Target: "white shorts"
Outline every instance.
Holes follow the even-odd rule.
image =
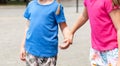
[[[91,48],[90,52],[90,56],[91,66],[116,66],[116,63],[118,59],[118,48],[112,49],[114,50],[102,51],[98,51],[94,49]]]

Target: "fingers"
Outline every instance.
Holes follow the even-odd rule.
[[[70,44],[68,40],[66,40],[68,39],[64,40],[64,43],[59,45],[60,48],[63,49],[67,49],[68,48]]]
[[[67,49],[69,46],[69,44],[63,44],[59,45],[60,49]]]
[[[69,43],[72,44],[73,42],[73,35],[71,34],[69,38]]]
[[[20,55],[20,59],[23,61],[26,61],[26,53],[24,49],[21,49]]]
[[[22,61],[26,61],[26,53],[21,53],[20,56],[20,58]]]
[[[72,39],[70,39],[69,44],[70,44],[74,43],[72,41]]]

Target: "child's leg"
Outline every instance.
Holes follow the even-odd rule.
[[[48,58],[44,57],[40,58],[42,57],[37,57],[32,55],[28,53],[27,52],[26,59],[26,66],[56,66],[56,64],[57,56]]]

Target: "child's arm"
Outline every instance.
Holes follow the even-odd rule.
[[[87,22],[88,18],[87,8],[85,7],[82,13],[75,24],[73,26],[70,33],[74,35],[75,32],[83,25]]]
[[[110,15],[114,25],[117,31],[117,35],[118,45],[118,49],[119,53],[118,54],[118,61],[116,66],[120,66],[120,9],[116,9],[118,10],[114,10],[110,12]]]
[[[27,60],[25,59],[26,53],[26,52],[24,48],[26,35],[26,31],[28,30],[29,22],[28,20],[26,23],[24,34],[24,36],[21,44],[20,51],[20,59],[23,61]]]
[[[69,42],[72,43],[74,35],[74,34],[80,27],[86,23],[88,19],[88,15],[86,7],[85,7],[82,14],[80,16],[77,21],[73,26],[70,31],[69,41],[70,40]]]
[[[88,19],[88,15],[86,7],[85,7],[82,14],[81,15],[78,20],[74,25],[71,30],[72,31],[69,31],[66,24],[63,25],[64,29],[65,27],[67,28],[64,30],[66,35],[68,38],[67,40],[65,37],[65,41],[66,43],[61,45],[60,48],[64,48],[62,49],[69,47],[70,44],[72,44],[73,38],[74,33],[83,25],[85,24]],[[62,24],[61,23],[61,25],[62,25]],[[63,31],[63,33],[64,33],[64,32]]]
[[[69,39],[70,33],[70,32],[67,26],[66,22],[63,22],[59,24],[60,26],[60,28],[64,37],[64,44],[60,44],[59,46],[61,49],[65,49],[69,47],[70,43],[71,44]]]

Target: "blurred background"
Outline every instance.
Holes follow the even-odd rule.
[[[3,5],[11,5],[16,4],[17,6],[17,4],[21,5],[24,4],[28,4],[29,1],[32,1],[30,0],[0,0],[0,4]],[[68,4],[73,6],[79,2],[79,1],[82,2],[84,0],[61,0],[62,3],[64,3]],[[66,3],[66,2],[67,2],[68,3]]]
[[[24,4],[30,1],[28,0],[0,0],[0,4]]]

